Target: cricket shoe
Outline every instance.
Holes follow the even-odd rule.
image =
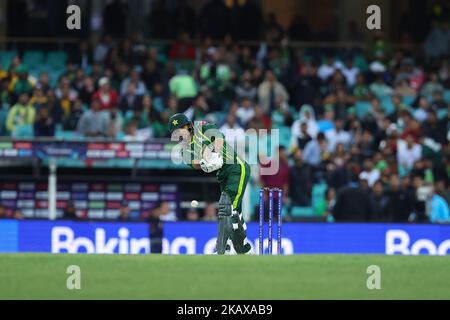
[[[231,239],[228,239],[225,252],[225,255],[237,255],[236,251],[235,250]]]
[[[225,251],[224,255],[237,255],[237,254],[233,246],[231,239],[230,238],[227,242]],[[216,255],[217,255],[217,249],[216,249],[213,254]]]

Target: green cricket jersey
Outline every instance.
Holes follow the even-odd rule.
[[[250,176],[250,167],[245,161],[241,160],[231,147],[226,143],[224,135],[220,132],[215,124],[204,121],[199,121],[194,124],[194,134],[188,148],[182,149],[182,153],[183,161],[190,166],[193,167],[192,160],[201,160],[203,147],[211,145],[218,137],[224,139],[224,143],[222,153],[224,163],[221,169],[217,170],[217,178],[220,185],[221,191],[226,191],[234,201],[233,206],[236,210],[237,207],[240,211],[242,196]]]

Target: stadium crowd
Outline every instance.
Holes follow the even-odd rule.
[[[54,81],[45,67],[34,77],[20,55],[12,57],[8,69],[0,70],[0,99],[6,116],[0,125],[0,133],[14,137],[54,137],[63,132],[70,132],[81,137],[117,139],[127,141],[144,141],[148,139],[168,137],[167,120],[175,112],[184,112],[193,120],[215,121],[223,130],[234,129],[234,138],[239,138],[246,129],[279,129],[287,133],[279,150],[280,172],[274,176],[254,176],[258,183],[283,188],[285,206],[312,207],[316,211],[337,221],[413,221],[450,222],[449,204],[450,146],[450,47],[448,23],[443,23],[432,30],[425,41],[423,55],[394,49],[379,31],[366,49],[306,49],[293,46],[279,24],[275,21],[266,29],[265,40],[257,47],[235,43],[229,36],[218,45],[208,37],[197,44],[190,41],[188,33],[181,32],[177,40],[167,45],[146,46],[138,36],[132,35],[116,42],[109,34],[93,45],[83,41],[78,49],[69,51],[64,72]],[[312,187],[318,183],[326,184],[325,198],[318,202],[312,200]]]

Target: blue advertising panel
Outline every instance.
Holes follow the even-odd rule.
[[[18,225],[17,221],[13,220],[0,220],[0,252],[18,252],[17,240],[18,238]]]
[[[149,238],[148,225],[141,223],[115,223],[56,221],[58,222],[40,221],[24,221],[19,224],[19,230],[18,247],[20,252],[41,252],[64,253],[97,253],[106,254],[119,253],[126,254],[149,253]]]
[[[362,224],[356,223],[352,224],[302,223],[287,223],[282,226],[282,253],[289,254],[327,253],[402,254],[450,254],[450,226],[438,225],[375,224]],[[174,254],[181,253],[211,253],[214,248],[216,233],[216,225],[208,223],[196,223],[182,222],[180,223],[166,223],[164,229],[165,245],[165,252]],[[247,230],[248,239],[254,248],[258,248],[259,241],[258,236],[258,224],[249,222]],[[268,242],[266,237],[263,242],[263,249],[267,252]],[[275,252],[276,244],[274,239],[273,252]],[[264,231],[267,236],[267,224]]]
[[[333,253],[399,254],[410,255],[422,254],[439,255],[450,255],[450,226],[444,225],[377,224],[365,224],[289,223],[285,223],[282,230],[282,250],[284,254]],[[149,228],[146,223],[92,222],[48,221],[17,221],[5,220],[0,222],[0,252],[42,252],[65,253],[110,253],[137,254],[150,252]],[[164,224],[163,254],[210,254],[214,252],[217,229],[217,223],[199,222],[169,222]],[[248,239],[254,248],[258,248],[258,224],[248,223]],[[267,251],[267,239],[264,239],[264,247]],[[264,232],[267,234],[267,224]]]

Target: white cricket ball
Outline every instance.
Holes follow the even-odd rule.
[[[194,200],[192,200],[191,203],[191,207],[193,208],[197,208],[199,204],[198,201]]]

